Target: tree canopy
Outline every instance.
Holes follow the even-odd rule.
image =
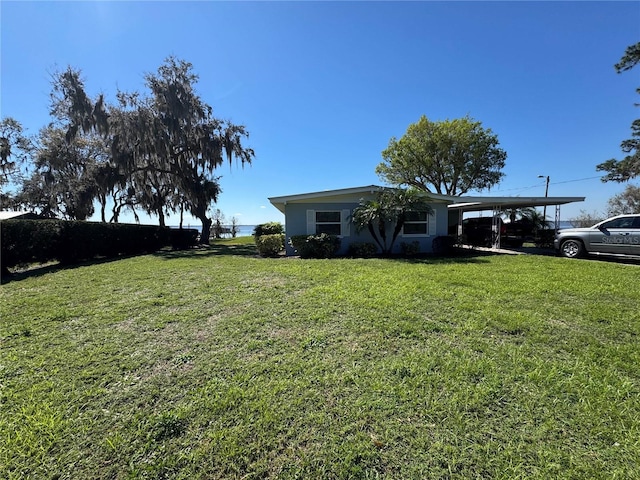
[[[156,72],[144,75],[147,94],[118,91],[115,103],[109,104],[102,94],[93,100],[87,93],[79,71],[71,68],[54,76],[50,110],[56,127],[43,130],[35,175],[25,184],[24,192],[43,209],[45,197],[61,202],[60,192],[53,187],[65,185],[77,194],[74,198],[88,203],[83,210],[79,207],[58,214],[83,218],[92,213],[95,198],[101,203],[101,220],[106,221],[105,207],[109,199],[113,204],[111,220],[117,221],[122,208],[139,209],[158,217],[160,225],[165,225],[165,215],[186,210],[202,221],[201,242],[208,242],[212,220],[209,211],[211,204],[216,202],[221,189],[215,170],[226,161],[232,166],[234,160],[243,166],[254,159],[254,151],[243,144],[248,135],[246,127],[214,117],[212,108],[194,90],[198,79],[190,63],[169,56]]]
[[[23,171],[21,167],[27,160],[33,148],[30,138],[26,135],[22,126],[18,121],[11,117],[7,117],[0,120],[0,208],[4,208],[9,201],[9,196],[5,190],[5,186],[9,184],[18,184],[22,179]]]
[[[63,129],[51,125],[41,130],[38,137],[38,144],[33,161],[31,175],[24,181],[22,190],[17,194],[16,199],[21,205],[40,210],[40,214],[47,217],[60,217],[72,220],[85,220],[94,213],[94,200],[98,194],[99,188],[98,183],[101,164],[107,159],[104,144],[100,138],[93,136],[78,137],[67,143]]]
[[[498,184],[504,175],[501,170],[504,168],[507,155],[499,146],[498,137],[489,129],[482,128],[481,123],[468,117],[437,122],[431,121],[423,115],[419,121],[410,125],[405,134],[399,139],[392,137],[387,148],[382,153],[383,161],[376,168],[376,172],[384,181],[397,186],[405,185],[429,192],[450,195],[461,195],[471,190],[481,191]]]
[[[608,202],[608,215],[611,216],[623,214],[633,214],[640,213],[640,186],[636,186],[631,184],[628,184],[623,192],[612,197]]]
[[[609,172],[602,179],[603,182],[613,181],[618,182],[625,182],[640,176],[640,119],[637,119],[632,122],[631,129],[631,138],[621,142],[621,150],[627,154],[622,160],[610,159],[596,166],[597,171]],[[628,47],[620,61],[614,67],[618,73],[630,70],[640,62],[640,42]],[[640,94],[640,87],[635,91]]]

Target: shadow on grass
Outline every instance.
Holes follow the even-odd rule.
[[[389,260],[405,263],[432,264],[444,264],[489,263],[487,257],[498,255],[500,253],[475,250],[457,250],[449,255],[445,255],[423,254],[409,257],[401,256],[397,256],[385,257]]]
[[[52,262],[41,265],[37,264],[31,265],[23,269],[19,269],[14,271],[2,271],[1,284],[5,284],[10,282],[23,280],[27,278],[38,277],[61,270],[71,270],[82,267],[109,263],[134,257],[148,254],[143,253],[138,255],[131,255],[112,257],[104,257],[87,260],[75,263],[68,263]]]
[[[214,256],[226,255],[243,256],[257,256],[257,251],[254,244],[243,244],[222,243],[198,248],[183,250],[175,250],[165,249],[150,253],[144,253],[140,255],[121,256],[108,258],[98,258],[77,263],[71,264],[63,264],[58,262],[54,262],[42,265],[31,265],[24,269],[19,269],[15,271],[3,271],[0,284],[5,284],[10,282],[23,280],[27,278],[38,277],[61,270],[68,270],[87,266],[103,264],[143,255],[150,255],[167,260],[184,258],[195,259],[200,258],[204,259]]]
[[[204,259],[214,256],[249,256],[254,257],[258,255],[255,245],[253,244],[214,243],[210,245],[187,250],[163,250],[153,253],[154,256],[168,260],[173,259],[185,258],[196,259],[200,258]]]

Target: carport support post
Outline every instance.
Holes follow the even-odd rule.
[[[500,214],[500,208],[497,206],[493,206],[492,227],[492,248],[496,249],[500,249],[500,225],[501,221]]]

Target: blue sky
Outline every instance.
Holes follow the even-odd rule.
[[[47,124],[51,73],[72,66],[82,71],[89,94],[103,93],[113,101],[116,90],[144,91],[143,74],[155,71],[169,54],[191,62],[200,78],[197,90],[218,116],[246,126],[251,134],[247,144],[257,152],[253,165],[243,169],[224,167],[219,170],[223,192],[217,205],[227,217],[236,216],[243,225],[285,219],[268,201],[268,197],[382,183],[374,171],[391,136],[400,137],[422,114],[435,121],[469,115],[497,134],[508,156],[504,180],[489,195],[544,196],[545,181],[537,176],[550,175],[549,196],[587,196],[587,202],[563,207],[562,218],[571,218],[581,211],[605,211],[607,199],[624,189],[624,184],[602,183],[594,166],[610,158],[622,158],[619,143],[630,136],[630,123],[638,116],[636,87],[640,86],[640,68],[618,75],[613,67],[628,46],[640,40],[640,2],[56,2],[1,1],[1,57],[0,115],[15,117],[33,134]],[[143,217],[145,224],[157,221]],[[175,215],[167,223],[178,223]]]

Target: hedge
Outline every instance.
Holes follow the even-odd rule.
[[[340,248],[341,242],[340,238],[334,235],[330,235],[322,233],[315,235],[294,235],[289,238],[289,244],[297,251],[301,258],[330,258],[334,256]]]
[[[0,263],[3,270],[20,265],[58,260],[63,263],[74,263],[98,257],[116,257],[122,255],[133,255],[152,252],[164,247],[171,246],[176,250],[195,246],[198,233],[195,229],[179,230],[155,226],[55,220],[13,220],[0,221]]]
[[[280,252],[284,249],[284,244],[285,234],[270,234],[268,235],[262,235],[255,238],[255,243],[259,254],[264,257],[271,257],[278,256]]]
[[[284,234],[284,227],[281,223],[277,222],[268,222],[262,224],[256,225],[253,231],[253,235],[256,239],[262,236],[269,235]]]

